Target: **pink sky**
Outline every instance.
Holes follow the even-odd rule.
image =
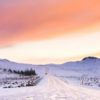
[[[84,1],[76,0],[36,0],[15,0],[17,1],[9,0],[0,0],[0,54],[0,58],[4,58],[9,59],[13,61],[31,63],[37,64],[54,63],[62,63],[66,61],[75,60],[79,60],[86,56],[95,56],[100,57],[100,44],[99,46],[100,40],[100,0],[82,0]],[[24,52],[23,54],[23,50],[25,50]],[[42,53],[41,51],[42,48]],[[76,50],[78,49],[79,51]],[[86,49],[88,50],[83,50]]]

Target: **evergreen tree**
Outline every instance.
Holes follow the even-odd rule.
[[[12,70],[10,69],[9,68],[8,72],[12,73]]]

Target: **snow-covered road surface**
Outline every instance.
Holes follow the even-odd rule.
[[[89,89],[84,88],[80,87],[77,87],[66,83],[53,76],[50,76],[48,75],[44,77],[44,78],[37,86],[28,88],[26,87],[27,88],[13,89],[5,90],[6,92],[6,94],[0,94],[0,100],[100,100],[100,91]],[[12,91],[16,93],[12,93],[14,94],[12,96],[9,92],[11,92]],[[8,94],[7,93],[8,91]]]

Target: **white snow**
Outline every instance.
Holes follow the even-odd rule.
[[[20,70],[24,70],[27,68],[34,68],[43,79],[35,86],[31,87],[27,87],[4,89],[1,86],[0,89],[0,100],[100,100],[100,90],[98,85],[100,84],[100,79],[99,81],[100,75],[100,59],[93,59],[87,58],[83,60],[76,62],[70,62],[63,64],[59,65],[51,64],[40,66],[33,65],[19,64],[12,62],[10,62],[6,60],[0,61],[0,67],[3,68],[8,68]],[[84,81],[84,83],[82,86],[82,81]],[[90,85],[84,85],[86,84],[92,84]],[[47,73],[47,75],[44,74]]]
[[[0,89],[2,92],[0,94],[0,100],[100,100],[100,91],[89,89],[84,88],[68,84],[65,83],[57,78],[53,76],[47,75],[42,81],[45,83],[38,86],[29,88],[28,86],[28,88],[12,89]]]
[[[7,61],[9,60],[4,59],[2,60],[0,60],[0,68],[5,69],[3,68],[9,69],[22,71],[23,69],[25,71],[27,69],[31,69],[31,68],[36,71],[36,72],[39,76],[43,77],[45,72],[45,68],[41,66],[41,67],[37,65],[25,64],[18,63]]]

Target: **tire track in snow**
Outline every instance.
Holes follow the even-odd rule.
[[[2,97],[1,96],[0,100],[100,100],[100,92],[95,90],[96,91],[92,91],[98,94],[93,94],[90,89],[86,89],[77,87],[67,84],[59,79],[53,76],[46,75],[48,76],[46,76],[47,78],[47,84],[39,86],[37,86],[33,88],[32,89],[34,90],[29,89],[31,90],[26,90],[26,91],[20,94],[8,96]]]

